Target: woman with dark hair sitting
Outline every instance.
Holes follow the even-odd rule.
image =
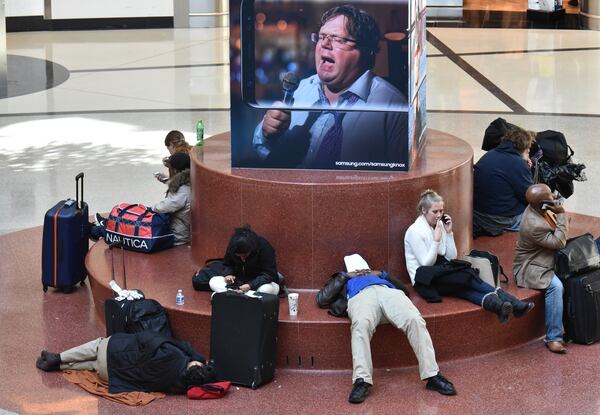
[[[279,294],[278,275],[276,263],[275,250],[268,241],[251,230],[249,224],[244,227],[235,229],[229,241],[224,260],[224,276],[215,276],[210,279],[209,285],[213,292],[222,292],[231,287],[246,292],[251,290],[275,295]]]
[[[444,212],[444,201],[442,197],[430,188],[422,192],[417,208],[419,216],[406,232],[404,241],[406,266],[413,285],[416,291],[429,302],[441,302],[440,296],[452,296],[462,298],[496,314],[502,324],[507,322],[511,313],[516,317],[521,317],[528,313],[533,307],[534,303],[521,301],[503,290],[492,286],[480,279],[476,273],[455,273],[432,278],[434,266],[441,266],[457,258],[457,251],[454,239],[452,218]]]
[[[136,391],[147,392],[164,392],[178,394],[186,393],[188,387],[201,385],[215,381],[214,367],[206,364],[205,358],[193,349],[189,343],[149,331],[138,333],[117,333],[107,338],[101,337],[60,353],[54,353],[43,350],[36,362],[36,367],[45,371],[74,370],[92,370],[97,372],[99,377],[109,384],[109,393],[132,392]]]

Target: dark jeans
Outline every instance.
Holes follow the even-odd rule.
[[[495,291],[495,288],[485,282],[475,278],[472,278],[470,284],[470,289],[466,288],[462,290],[456,290],[452,295],[471,302],[474,304],[481,306],[484,296],[487,294]]]

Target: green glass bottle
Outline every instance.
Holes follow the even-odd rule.
[[[197,140],[196,145],[198,146],[202,146],[204,141],[204,125],[202,120],[198,120],[196,124],[196,136]]]

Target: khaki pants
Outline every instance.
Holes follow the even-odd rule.
[[[60,370],[92,370],[96,371],[101,379],[108,381],[107,356],[107,349],[109,338],[104,338],[100,337],[87,343],[75,347],[60,353],[61,363]]]
[[[353,366],[353,383],[358,378],[362,378],[365,382],[373,384],[372,376],[373,370],[370,343],[372,337],[380,323],[389,322],[405,333],[418,361],[421,380],[437,375],[439,371],[432,342],[424,320],[415,306],[401,290],[391,288],[381,285],[373,285],[365,288],[348,301],[348,313],[351,320],[351,339]]]

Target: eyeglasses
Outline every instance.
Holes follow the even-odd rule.
[[[342,37],[336,35],[323,33],[311,33],[310,37],[312,42],[316,44],[320,42],[322,43],[326,40],[330,41],[333,48],[344,50],[350,50],[356,47],[357,43],[356,40]]]

